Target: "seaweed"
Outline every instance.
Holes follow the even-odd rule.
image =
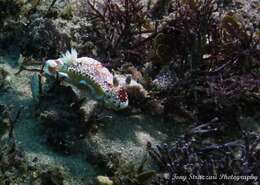
[[[148,147],[149,154],[157,165],[157,171],[145,171],[144,162],[137,166],[111,154],[106,161],[90,160],[99,162],[99,169],[104,169],[106,177],[102,179],[109,184],[152,184],[156,185],[187,184],[259,184],[260,173],[259,162],[259,133],[255,132],[243,131],[240,125],[240,117],[245,115],[258,121],[259,117],[260,98],[259,63],[260,54],[259,49],[259,33],[254,22],[249,30],[247,23],[235,12],[228,10],[232,3],[231,1],[201,0],[158,0],[151,8],[151,1],[147,9],[141,0],[120,0],[116,1],[108,0],[101,1],[89,0],[83,0],[76,2],[80,4],[75,10],[71,3],[61,9],[58,8],[58,1],[52,0],[46,9],[36,15],[37,8],[42,2],[38,0],[29,1],[0,0],[0,47],[7,44],[17,46],[25,56],[31,56],[38,59],[54,58],[72,46],[76,46],[80,50],[79,55],[94,55],[104,62],[115,74],[122,73],[131,73],[134,79],[142,83],[143,87],[131,88],[132,94],[130,103],[138,110],[161,116],[175,123],[191,123],[186,134],[175,142],[160,145],[154,148]],[[88,101],[91,105],[91,110],[78,96],[71,88],[64,86],[58,79],[47,90],[41,87],[42,63],[28,57],[21,64],[19,74],[24,70],[41,73],[33,76],[32,92],[46,143],[54,148],[67,154],[85,138],[97,119],[96,102]],[[18,152],[14,141],[10,150],[0,150],[0,167],[1,173],[23,164],[24,157],[22,153]],[[1,139],[14,137],[14,118],[6,113],[10,111],[4,106],[0,106]],[[62,184],[63,178],[61,172],[52,172],[47,170],[40,175],[43,184]],[[259,177],[257,181],[243,179],[239,181],[219,179],[221,174],[226,175],[248,176],[252,175]],[[5,91],[8,74],[0,68],[0,89]],[[196,177],[209,175],[212,179],[205,180],[190,178],[185,181],[176,176]],[[5,174],[3,182],[11,182]],[[16,42],[20,35],[24,35],[20,42]]]
[[[255,97],[255,106],[259,106],[258,96],[259,92],[259,81],[257,77],[259,74],[259,38],[254,30],[248,30],[241,19],[238,19],[234,13],[226,12],[221,13],[222,11],[220,4],[213,0],[200,0],[198,1],[189,0],[185,1],[176,1],[172,6],[172,12],[162,20],[159,30],[154,39],[154,51],[153,64],[162,69],[166,66],[170,66],[173,70],[171,70],[176,80],[169,81],[172,85],[165,89],[161,88],[157,97],[166,98],[165,105],[165,111],[166,115],[175,114],[176,107],[184,112],[192,112],[193,120],[200,121],[208,121],[221,114],[234,106],[240,107],[248,103],[248,95]]]
[[[214,14],[217,10],[214,0],[207,0],[197,1],[189,0],[187,1],[176,1],[172,11],[167,17],[163,19],[162,26],[162,31],[156,36],[155,43],[156,54],[157,54],[169,57],[163,62],[167,63],[166,62],[174,58],[175,60],[179,59],[182,64],[180,70],[180,75],[184,73],[183,69],[187,68],[191,71],[196,71],[202,61],[203,55],[206,52],[207,40],[210,36],[211,30],[213,30],[216,25],[216,21],[214,18]],[[167,52],[161,54],[160,52]]]
[[[94,41],[100,48],[102,51],[106,51],[103,54],[107,60],[120,61],[120,60],[129,61],[141,61],[143,57],[144,53],[140,49],[136,50],[135,47],[138,43],[141,38],[142,38],[142,34],[148,33],[152,33],[154,30],[151,28],[150,23],[147,17],[147,13],[145,9],[140,0],[121,0],[116,3],[110,0],[106,0],[101,4],[91,0],[87,0],[87,6],[89,10],[85,13],[87,17],[91,20],[93,24],[96,37]]]
[[[173,146],[166,144],[159,145],[155,148],[150,148],[149,151],[150,155],[159,167],[156,180],[154,180],[152,184],[157,185],[192,184],[234,184],[250,184],[259,183],[259,157],[257,157],[259,150],[259,133],[244,133],[242,139],[218,144],[211,143],[206,145],[197,137],[186,136],[183,138],[178,140]],[[239,180],[230,178],[231,179],[226,178],[229,176],[250,176],[255,178],[247,179],[240,178]]]
[[[149,8],[149,15],[150,15],[152,19],[162,19],[164,15],[165,16],[168,15],[170,10],[172,1],[170,0],[157,0],[151,8],[150,10]]]

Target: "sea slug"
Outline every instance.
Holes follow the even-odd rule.
[[[128,96],[127,92],[123,86],[121,86],[111,72],[98,61],[92,58],[84,57],[78,58],[76,50],[72,49],[71,52],[67,51],[61,58],[53,60],[46,60],[44,68],[44,73],[45,75],[54,77],[58,75],[60,77],[79,88],[85,87],[90,90],[92,95],[98,100],[100,100],[104,102],[105,107],[115,110],[119,110],[127,108],[128,104]]]

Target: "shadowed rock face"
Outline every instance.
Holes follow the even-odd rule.
[[[80,101],[78,96],[74,92],[71,87],[57,86],[54,90],[41,98],[40,105],[40,120],[47,143],[55,149],[67,153],[71,151],[79,140],[83,139],[87,135],[88,131],[91,127],[89,120],[95,113],[97,110],[97,102],[93,101],[88,101],[83,104]]]
[[[8,87],[8,85],[10,81],[10,77],[8,71],[7,71],[3,68],[0,67],[0,92],[3,91],[5,91]]]

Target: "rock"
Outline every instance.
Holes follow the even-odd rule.
[[[98,107],[98,102],[94,100],[89,100],[87,101],[80,107],[79,112],[82,117],[85,123],[86,121],[86,124],[89,120],[91,116],[92,117],[96,111]]]
[[[41,185],[63,185],[64,183],[64,174],[61,170],[57,168],[57,169],[48,170],[44,172],[41,174],[40,175],[41,181]]]
[[[69,34],[68,34],[64,32],[61,32],[65,30],[60,30],[54,21],[50,19],[44,18],[35,18],[29,26],[28,31],[25,36],[25,40],[22,46],[22,52],[24,56],[32,56],[35,58],[41,59],[44,57],[52,58],[56,58],[62,52],[64,52],[70,48],[70,39]]]
[[[20,22],[25,18],[23,14],[23,7],[25,4],[25,2],[20,0],[11,0],[5,1],[7,0],[1,0],[0,3],[1,10],[0,13],[0,48],[7,49],[5,48],[11,47],[9,46],[13,44],[15,45],[17,44],[17,40],[21,38],[21,34],[23,31],[24,25]]]
[[[4,69],[5,68],[0,68],[0,91],[5,90],[7,89],[10,83],[10,79],[9,72]]]
[[[110,180],[109,177],[103,176],[97,176],[97,181],[98,181],[100,185],[113,185],[113,181]]]
[[[150,101],[147,105],[147,110],[149,113],[150,114],[156,116],[162,116],[164,113],[164,104],[163,106],[162,101],[158,100],[155,99],[155,100]]]
[[[43,133],[46,137],[47,144],[51,146],[56,150],[67,153],[77,150],[77,144],[83,139],[87,136],[87,134],[91,127],[89,119],[95,113],[97,106],[97,101],[87,100],[86,102],[80,101],[75,93],[71,87],[61,86],[57,86],[53,91],[46,94],[42,96],[40,104],[40,121],[43,128]]]

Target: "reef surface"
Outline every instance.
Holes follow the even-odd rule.
[[[0,185],[77,185],[186,185],[259,184],[260,180],[260,77],[260,45],[259,32],[260,18],[258,1],[226,0],[84,0],[0,0]],[[65,62],[61,60],[66,52],[76,49],[78,56],[73,62],[82,57],[91,57],[81,63]],[[221,175],[240,177],[254,176],[254,179],[219,179]],[[213,179],[187,178],[191,176],[202,177],[209,176]],[[119,109],[115,107],[119,102],[125,102]],[[90,66],[83,63],[87,61],[92,61]],[[109,77],[103,79],[102,72]],[[176,177],[186,177],[185,181]],[[102,98],[107,97],[107,102]]]
[[[138,164],[145,154],[145,150],[147,143],[157,144],[169,141],[181,134],[182,126],[176,126],[170,122],[166,122],[159,118],[155,118],[142,114],[136,114],[129,116],[121,115],[120,113],[106,112],[97,132],[89,135],[78,144],[79,148],[70,155],[54,150],[46,144],[46,138],[43,133],[41,126],[40,120],[35,111],[35,105],[32,97],[30,84],[32,73],[25,71],[19,75],[15,75],[19,69],[18,61],[20,55],[15,50],[2,56],[0,67],[9,72],[10,78],[9,89],[1,93],[0,100],[0,104],[8,105],[14,112],[21,110],[18,122],[15,125],[15,139],[18,147],[24,151],[26,159],[31,163],[37,158],[36,164],[40,166],[49,166],[62,168],[69,176],[64,180],[71,184],[84,184],[102,173],[102,169],[95,167],[99,161],[102,163],[102,156],[100,159],[99,155],[104,156],[111,154],[120,154],[125,160],[134,161]]]

